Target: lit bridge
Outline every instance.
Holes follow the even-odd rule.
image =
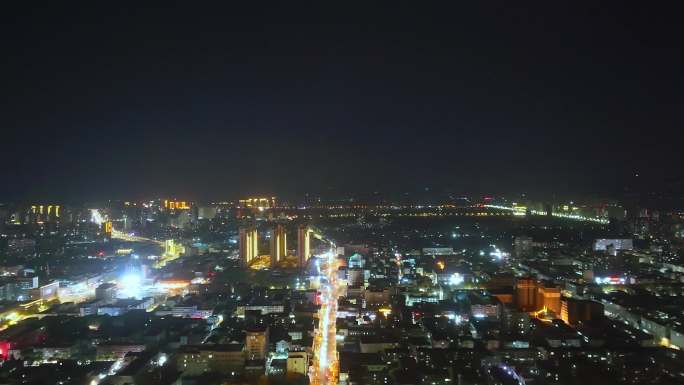
[[[506,206],[486,204],[484,207],[497,209],[511,212],[515,215],[524,216],[529,212],[531,215],[544,216],[548,215],[547,211],[533,210],[528,211],[525,207],[519,206]],[[596,217],[582,216],[584,215],[553,212],[552,211],[551,216],[559,218],[567,219],[603,224],[609,224],[609,220],[604,218]]]
[[[158,244],[156,245],[164,246],[165,242],[149,238],[133,235],[135,234],[127,234],[123,232],[118,230],[112,229],[111,237],[114,239],[117,239],[130,242],[153,243]]]

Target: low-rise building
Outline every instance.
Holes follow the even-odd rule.
[[[185,345],[180,348],[176,355],[176,362],[178,369],[182,371],[184,376],[196,376],[206,372],[217,372],[223,374],[242,372],[245,365],[245,353],[243,344],[224,344],[220,345]]]

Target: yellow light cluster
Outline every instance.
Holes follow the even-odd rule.
[[[271,208],[275,207],[276,197],[272,197],[270,198],[253,198],[243,199],[239,200],[239,206],[246,208],[260,208],[262,209],[267,208]]]
[[[175,209],[180,210],[185,210],[190,209],[189,203],[185,201],[165,200],[164,201],[164,206],[166,209],[173,210]]]
[[[58,205],[32,205],[31,208],[31,212],[34,214],[38,214],[36,213],[43,214],[51,215],[53,214],[57,217],[61,216],[60,215],[60,206]]]
[[[112,225],[112,221],[107,221],[102,224],[103,230],[104,233],[111,236],[113,228]]]

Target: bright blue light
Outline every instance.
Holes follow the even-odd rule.
[[[133,272],[128,272],[119,279],[119,287],[121,296],[125,298],[141,298],[141,289],[143,278],[141,274]]]

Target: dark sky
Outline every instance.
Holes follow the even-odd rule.
[[[682,105],[684,101],[681,12],[655,3],[628,8],[620,2],[549,2],[518,6],[509,1],[474,1],[460,7],[443,1],[433,8],[412,5],[329,2],[260,2],[252,8],[228,6],[215,8],[191,2],[144,8],[103,1],[85,8],[58,2],[32,8],[33,2],[1,10],[2,40],[0,122],[2,133],[0,198],[13,199],[27,197],[91,199],[172,195],[194,198],[228,197],[250,193],[296,194],[418,191],[425,188],[463,192],[614,192],[635,179],[668,183],[682,179]]]

